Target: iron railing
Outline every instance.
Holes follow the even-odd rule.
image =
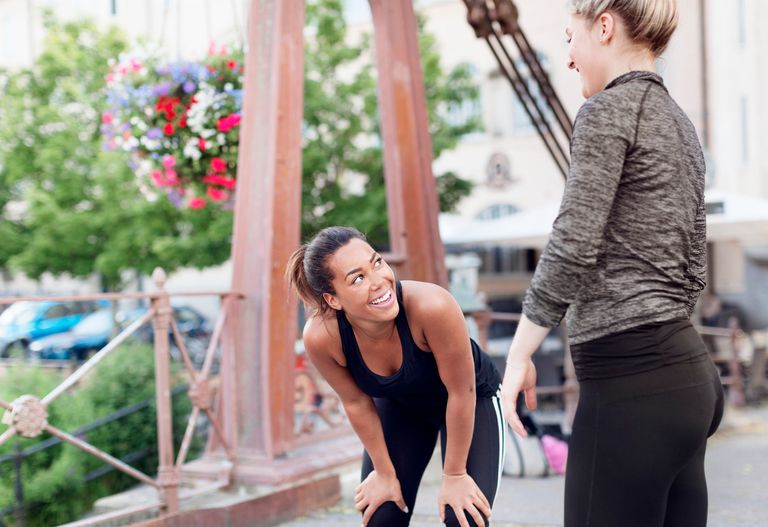
[[[37,504],[25,501],[22,473],[22,467],[25,460],[36,454],[46,451],[63,443],[59,437],[51,437],[23,449],[18,441],[14,446],[13,453],[0,456],[0,472],[4,472],[3,465],[13,464],[14,494],[14,504],[0,510],[0,527],[5,525],[2,518],[11,514],[16,515],[16,525],[23,525],[25,512]],[[76,437],[86,437],[88,433],[110,424],[120,421],[129,416],[150,408],[154,399],[146,399],[119,409],[112,413],[89,423],[79,428],[70,434]],[[127,464],[138,462],[155,453],[156,449],[150,446],[146,446],[120,457],[120,461]],[[93,481],[117,469],[113,466],[105,463],[101,466],[90,471],[83,476],[83,482]],[[189,389],[188,383],[172,387],[171,394],[172,398],[182,394]]]
[[[193,296],[216,295],[221,298],[221,309],[201,369],[196,371],[174,318],[169,295],[165,290],[166,274],[160,269],[156,269],[152,276],[158,291],[151,293],[109,293],[94,295],[51,297],[27,297],[0,299],[0,303],[6,304],[21,300],[34,301],[50,300],[62,301],[146,299],[152,303],[146,313],[133,322],[47,394],[41,397],[36,394],[24,394],[9,402],[0,400],[0,406],[6,411],[2,421],[9,426],[0,436],[0,445],[16,435],[29,438],[37,437],[44,433],[50,434],[53,440],[68,443],[101,460],[110,466],[158,490],[157,502],[145,504],[142,508],[146,510],[159,507],[166,512],[178,511],[180,470],[188,454],[196,422],[201,412],[206,413],[214,433],[230,461],[234,460],[233,453],[223,432],[219,419],[212,410],[214,393],[210,377],[210,372],[214,357],[230,307],[230,299],[238,296],[235,292],[182,294],[174,296]],[[156,477],[152,477],[132,467],[125,461],[114,457],[80,438],[77,433],[69,433],[48,422],[48,408],[60,396],[83,380],[106,357],[111,354],[132,335],[149,322],[153,328],[156,391],[158,468]],[[193,407],[178,454],[175,459],[171,426],[170,347],[169,332],[173,335],[189,377],[188,395]],[[218,487],[227,486],[228,479],[215,482]]]

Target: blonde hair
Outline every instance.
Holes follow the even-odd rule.
[[[573,14],[582,16],[590,21],[594,21],[603,13],[610,11],[619,16],[627,27],[629,37],[632,41],[645,44],[656,57],[660,56],[666,48],[672,35],[677,28],[678,20],[678,13],[676,0],[567,0]]]

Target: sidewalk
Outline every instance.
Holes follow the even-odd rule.
[[[710,493],[709,527],[755,527],[768,525],[768,404],[755,408],[737,409],[729,408],[719,432],[710,440],[706,466]],[[562,525],[562,509],[564,486],[564,478],[522,479],[504,477],[494,508],[492,526],[497,527],[558,527]],[[352,508],[352,497],[358,476],[356,468],[344,477],[342,504],[331,509],[315,513],[311,516],[284,523],[280,527],[355,527],[360,525],[360,517]],[[436,499],[439,486],[440,470],[439,459],[436,454],[427,470],[417,501],[411,527],[432,527],[440,525],[436,509]]]

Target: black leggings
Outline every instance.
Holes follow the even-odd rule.
[[[409,512],[405,513],[390,501],[381,505],[369,520],[368,527],[408,527],[415,504],[418,488],[426,467],[432,456],[439,432],[441,440],[441,449],[444,462],[446,441],[445,416],[445,407],[428,408],[407,406],[390,399],[374,399],[380,417],[389,454],[401,486],[401,490]],[[499,397],[477,399],[473,439],[468,453],[467,470],[492,506],[494,501],[501,476],[505,427]],[[363,481],[373,469],[372,463],[366,451],[363,460],[361,477]],[[447,507],[445,518],[447,527],[460,526],[451,508]],[[471,516],[466,515],[470,527],[477,527]]]
[[[580,396],[570,443],[565,486],[565,527],[705,527],[707,520],[707,489],[704,468],[706,440],[718,428],[723,410],[723,390],[715,366],[707,355],[700,361],[670,365],[652,371],[620,377],[580,382]]]

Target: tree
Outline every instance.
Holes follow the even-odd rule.
[[[368,34],[355,44],[347,40],[347,29],[340,0],[319,0],[307,4],[307,24],[313,31],[305,46],[305,122],[303,148],[302,237],[307,238],[323,227],[336,224],[353,225],[365,232],[375,246],[386,246],[388,238],[383,164],[371,43]],[[470,114],[465,118],[450,118],[456,110],[477,104],[479,94],[468,66],[455,67],[446,73],[441,66],[434,38],[423,30],[423,21],[419,19],[419,43],[427,100],[428,117],[434,157],[455,146],[463,135],[479,129],[479,118]],[[472,190],[471,183],[450,172],[437,178],[441,211],[450,211]]]
[[[184,265],[203,267],[219,264],[229,256],[232,211],[181,211],[164,199],[150,202],[140,194],[133,174],[121,154],[103,150],[100,130],[101,116],[106,106],[104,78],[108,70],[108,61],[127,49],[127,42],[117,29],[100,33],[91,22],[83,21],[59,23],[48,13],[45,18],[46,38],[43,51],[32,68],[4,76],[0,106],[0,233],[4,242],[0,251],[0,267],[11,267],[37,279],[45,272],[83,277],[99,272],[106,289],[118,288],[127,269],[149,274],[156,265],[172,270]]]

